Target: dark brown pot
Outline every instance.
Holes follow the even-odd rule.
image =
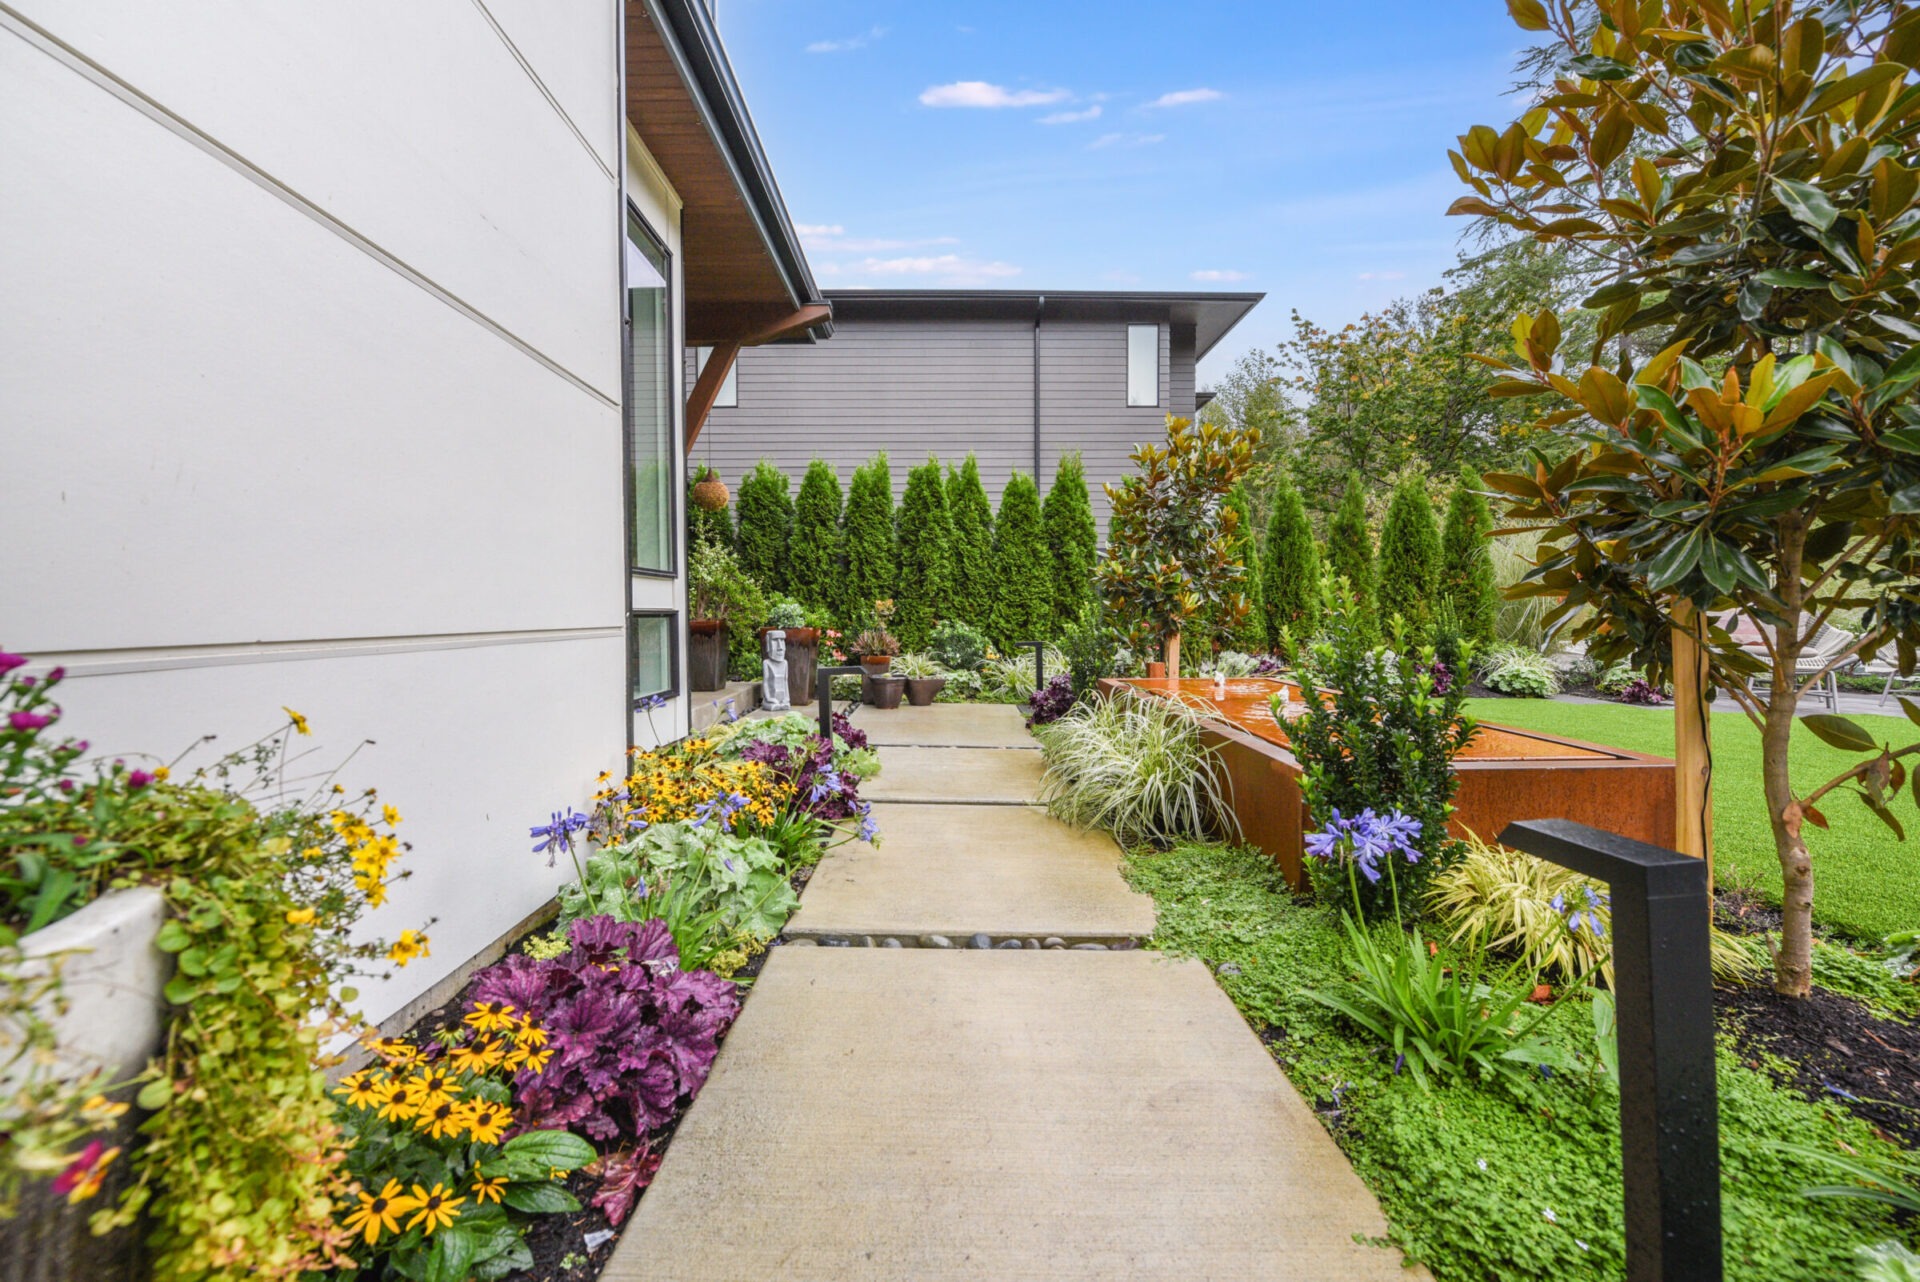
[[[899,708],[907,683],[905,678],[886,676],[879,676],[866,680],[868,702],[877,709],[890,710]]]
[[[907,701],[913,706],[922,707],[931,705],[947,682],[947,678],[943,676],[934,677],[905,678]]]
[[[819,630],[812,628],[784,628],[787,643],[788,681],[788,697],[791,704],[796,707],[815,703]],[[762,628],[760,632],[764,656],[766,634],[773,629]]]
[[[694,620],[689,623],[689,683],[692,690],[703,692],[725,689],[728,661],[728,641],[725,621],[717,620]]]

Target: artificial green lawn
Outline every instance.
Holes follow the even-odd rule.
[[[1831,830],[1805,829],[1813,861],[1815,919],[1823,928],[1872,941],[1894,931],[1920,928],[1920,843],[1899,841],[1857,798],[1833,793],[1820,807],[1831,823]],[[1783,886],[1762,792],[1759,733],[1741,712],[1728,712],[1713,715],[1712,734],[1715,774],[1713,790],[1716,876],[1721,886],[1751,887],[1777,903]],[[1582,704],[1542,699],[1490,698],[1470,700],[1466,710],[1478,719],[1629,750],[1672,756],[1674,743],[1672,708],[1647,708],[1616,704]],[[1860,755],[1830,748],[1801,726],[1795,726],[1792,775],[1797,786],[1809,791],[1860,760]],[[1902,747],[1920,734],[1907,718],[1845,714],[1877,737]],[[1920,833],[1920,816],[1904,798],[1893,805],[1905,826]]]
[[[1468,1081],[1423,1092],[1410,1077],[1393,1075],[1384,1050],[1305,994],[1311,989],[1337,987],[1350,969],[1334,909],[1300,903],[1287,893],[1271,860],[1258,852],[1196,845],[1129,856],[1127,878],[1156,901],[1158,922],[1152,945],[1170,953],[1200,957],[1214,967],[1226,992],[1255,1027],[1285,1030],[1276,1052],[1290,1079],[1311,1102],[1340,1101],[1336,1137],[1387,1213],[1395,1243],[1429,1267],[1438,1282],[1551,1278],[1558,1282],[1616,1279],[1624,1272],[1617,1096],[1609,1087],[1564,1074],[1543,1086],[1543,1101],[1527,1106],[1499,1089]],[[1818,1168],[1765,1147],[1773,1139],[1881,1150],[1868,1127],[1829,1104],[1807,1102],[1740,1063],[1723,1043],[1719,1071],[1726,1275],[1730,1279],[1824,1282],[1853,1276],[1852,1249],[1898,1234],[1885,1210],[1856,1200],[1807,1200],[1798,1189],[1832,1180]],[[1567,1047],[1585,1051],[1592,1040],[1589,1013],[1578,999],[1557,1005],[1547,1027]]]

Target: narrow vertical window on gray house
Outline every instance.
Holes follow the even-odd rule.
[[[678,694],[675,615],[664,612],[635,612],[629,616],[628,638],[629,648],[629,670],[632,675],[632,698],[634,709],[641,710],[646,701],[657,696],[671,697]]]
[[[713,405],[714,408],[738,408],[738,391],[737,380],[740,362],[739,354],[728,369]],[[696,377],[704,371],[713,351],[712,347],[696,347]]]
[[[628,354],[625,414],[631,478],[629,492],[630,566],[636,572],[666,574],[674,572],[675,415],[671,365],[672,345],[668,254],[638,219],[629,214],[625,260]]]
[[[1159,326],[1155,324],[1129,324],[1127,328],[1127,407],[1153,407],[1159,405]]]

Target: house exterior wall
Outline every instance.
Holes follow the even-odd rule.
[[[1034,472],[1034,326],[1031,318],[873,318],[845,309],[837,316],[832,341],[816,345],[773,345],[742,350],[736,362],[738,406],[713,408],[695,448],[694,461],[710,463],[733,489],[763,456],[787,473],[796,486],[812,458],[833,464],[845,486],[854,469],[882,449],[889,453],[896,496],[904,490],[908,470],[932,455],[954,464],[974,452],[994,505],[1013,471]],[[1160,406],[1126,407],[1126,320],[1048,318],[1039,329],[1041,449],[1039,485],[1050,486],[1063,453],[1082,452],[1097,519],[1104,530],[1109,508],[1101,485],[1125,475],[1135,445],[1162,436],[1166,414],[1194,414],[1194,331],[1160,321]],[[685,376],[698,375],[691,352]]]
[[[619,103],[619,5],[604,0],[553,7],[520,0],[265,6],[206,0],[167,4],[17,0],[0,46],[0,262],[0,445],[10,462],[0,574],[0,642],[68,671],[65,726],[110,754],[174,754],[203,733],[238,748],[300,709],[314,725],[310,762],[329,768],[367,740],[340,778],[350,790],[372,785],[404,814],[411,873],[367,926],[387,936],[431,918],[432,957],[361,988],[364,1013],[377,1019],[398,1009],[540,905],[566,871],[528,853],[527,826],[586,794],[626,746],[620,304],[621,185],[629,157]],[[677,241],[677,218],[654,224]]]

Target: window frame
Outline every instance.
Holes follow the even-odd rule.
[[[738,379],[744,347],[737,351],[712,405],[712,409],[730,409],[739,407],[739,394]],[[714,348],[710,347],[695,346],[693,350],[696,354],[695,368],[694,372],[696,380],[703,374],[706,363],[711,359]]]
[[[1125,326],[1126,354],[1124,398],[1126,408],[1160,408],[1163,403],[1159,366],[1160,338],[1161,324],[1157,322],[1130,322]],[[1148,330],[1152,332],[1151,374],[1154,392],[1152,402],[1135,402],[1133,395],[1133,336],[1135,330]]]
[[[620,294],[621,304],[623,529],[621,559],[630,575],[660,580],[674,580],[681,576],[683,531],[680,492],[685,485],[684,453],[675,454],[674,446],[684,435],[684,407],[676,389],[669,389],[668,440],[672,475],[665,491],[668,552],[663,569],[635,565],[635,524],[637,495],[634,484],[634,437],[631,407],[635,375],[632,333],[632,317],[625,257],[632,227],[635,223],[649,237],[666,264],[663,274],[667,325],[665,371],[672,381],[678,323],[674,285],[674,253],[630,197],[623,201],[627,221],[622,223],[620,246]]]

